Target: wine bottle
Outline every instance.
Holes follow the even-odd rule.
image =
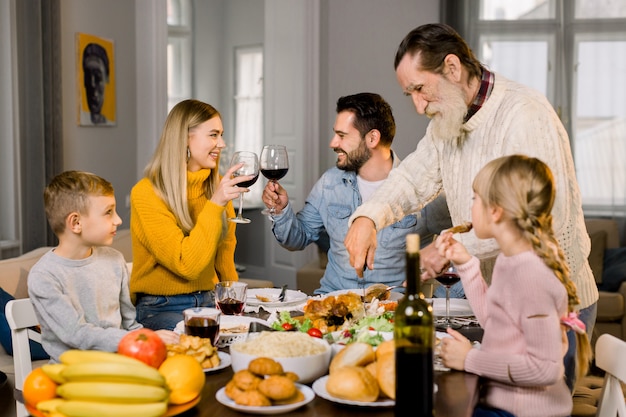
[[[406,289],[404,297],[399,301],[395,314],[394,327],[396,374],[396,387],[395,416],[432,417],[434,406],[433,385],[434,387],[433,350],[435,337],[432,307],[425,299],[421,289],[419,239],[419,234],[408,234],[406,240]]]

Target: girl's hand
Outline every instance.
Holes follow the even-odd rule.
[[[452,233],[447,232],[444,233],[436,239],[435,244],[439,254],[457,265],[463,264],[467,262],[471,259],[471,256],[466,249],[461,243],[454,239]]]
[[[222,179],[210,200],[217,205],[224,206],[230,201],[239,197],[240,193],[249,192],[249,188],[241,188],[236,185],[241,182],[250,180],[254,178],[254,176],[245,176],[231,177],[236,170],[241,168],[244,164],[240,163],[229,168]]]
[[[445,366],[457,370],[465,370],[464,365],[465,359],[468,353],[472,348],[471,342],[458,331],[448,328],[447,333],[453,337],[450,338],[446,337],[441,340],[442,345],[440,355]]]

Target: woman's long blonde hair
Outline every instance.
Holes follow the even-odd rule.
[[[555,198],[554,177],[549,167],[539,159],[520,155],[512,155],[494,159],[482,168],[475,178],[473,184],[474,192],[480,196],[484,205],[502,207],[505,218],[513,222],[523,233],[523,237],[531,243],[534,250],[552,270],[567,290],[568,298],[568,312],[575,311],[575,307],[580,302],[575,284],[570,280],[570,272],[564,254],[555,237],[552,225],[553,220],[551,214]],[[587,333],[577,333],[577,373],[579,377],[584,376],[587,372],[592,355],[592,352]]]
[[[215,117],[221,117],[219,112],[209,104],[197,100],[189,99],[180,102],[174,106],[167,116],[158,146],[151,160],[145,169],[144,174],[151,182],[157,192],[170,209],[176,218],[179,225],[186,235],[190,232],[194,225],[188,206],[187,191],[187,175],[188,143],[189,131],[199,125]],[[207,198],[211,198],[220,181],[218,158],[217,166],[210,174],[204,183],[205,194]]]

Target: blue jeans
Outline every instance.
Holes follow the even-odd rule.
[[[176,327],[177,323],[183,320],[183,316],[182,311],[188,308],[199,307],[215,307],[214,291],[203,291],[194,293],[169,296],[162,296],[143,294],[137,294],[136,310],[137,312],[137,321],[147,328],[154,330],[165,329],[172,330]]]
[[[577,353],[576,344],[576,334],[573,330],[569,329],[567,330],[568,344],[568,349],[564,357],[565,376],[566,382],[571,392],[573,393],[576,380],[576,357]],[[590,340],[592,336],[594,326],[596,321],[597,311],[597,302],[588,307],[580,310],[579,313],[579,319],[586,325],[586,332]]]

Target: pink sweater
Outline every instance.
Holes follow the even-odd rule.
[[[567,295],[564,287],[554,274],[532,250],[513,256],[497,255],[491,286],[487,286],[481,275],[478,259],[474,257],[469,262],[457,266],[469,302],[485,332],[480,349],[472,349],[465,359],[465,370],[486,378],[486,395],[484,399],[488,405],[508,411],[519,417],[532,417],[569,416],[572,409],[572,398],[564,379],[563,357],[567,348],[559,318],[567,313]]]

